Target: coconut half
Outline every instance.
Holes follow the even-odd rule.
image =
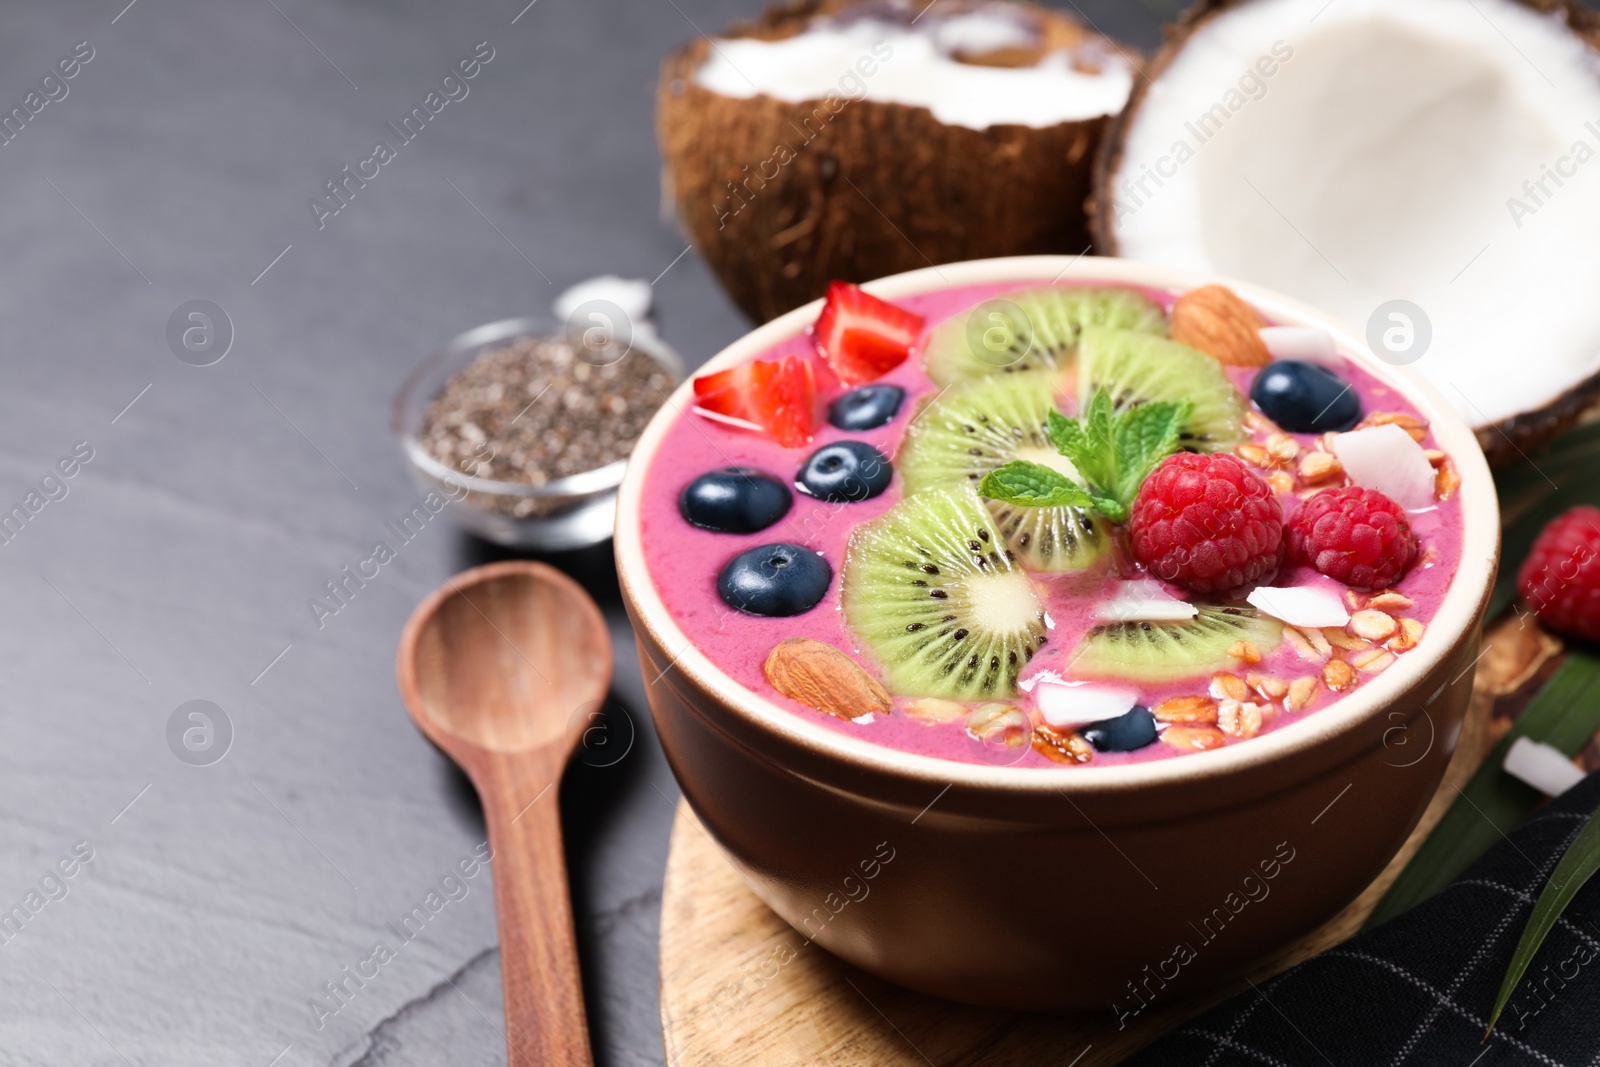
[[[735,302],[756,320],[765,320],[822,295],[831,279],[859,281],[944,262],[1015,254],[1084,252],[1090,247],[1085,209],[1094,151],[1108,119],[1122,108],[1133,85],[1135,54],[1058,13],[1031,4],[980,0],[811,0],[776,9],[715,39],[701,39],[665,60],[658,97],[658,130],[664,163],[662,193]]]
[[[1492,462],[1506,462],[1568,426],[1600,391],[1600,254],[1600,19],[1566,0],[1202,0],[1182,20],[1107,135],[1096,164],[1095,235],[1099,252],[1247,279],[1288,292],[1365,330],[1379,357],[1414,363],[1475,427]]]

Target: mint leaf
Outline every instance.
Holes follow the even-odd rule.
[[[1051,410],[1047,416],[1046,432],[1049,439],[1060,454],[1069,458],[1081,446],[1084,426],[1077,420],[1068,418],[1055,410]]]
[[[1047,432],[1059,451],[1072,462],[1079,475],[1091,485],[1107,492],[1114,491],[1117,480],[1117,467],[1114,428],[1115,414],[1105,389],[1099,389],[1079,419],[1071,420],[1052,412],[1047,424]]]
[[[985,474],[978,488],[980,496],[1021,506],[1034,507],[1068,507],[1087,508],[1096,506],[1096,499],[1070,479],[1049,467],[1023,460],[1014,460]]]
[[[1100,388],[1093,394],[1079,419],[1070,419],[1055,411],[1048,412],[1045,430],[1053,446],[1072,463],[1087,490],[1052,469],[1024,461],[1014,461],[987,474],[978,491],[983,496],[1025,506],[1059,506],[1092,507],[1114,522],[1125,522],[1140,485],[1159,462],[1176,449],[1182,428],[1193,412],[1192,402],[1150,402],[1120,411],[1115,408],[1106,389]]]
[[[1101,386],[1094,394],[1081,418],[1085,434],[1091,447],[1095,449],[1103,456],[1107,456],[1114,467],[1115,460],[1116,426],[1118,415],[1105,389]]]
[[[1096,496],[1092,499],[1094,507],[1113,523],[1122,523],[1127,521],[1129,516],[1129,510],[1127,506],[1117,500]]]
[[[1193,406],[1189,400],[1175,402],[1165,401],[1149,402],[1119,413],[1116,429],[1116,447],[1119,463],[1117,482],[1111,488],[1119,500],[1130,503],[1144,480],[1164,458],[1176,450],[1182,428],[1192,414]]]

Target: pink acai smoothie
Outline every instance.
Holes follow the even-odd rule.
[[[749,535],[717,532],[691,525],[679,511],[679,496],[692,479],[729,465],[754,468],[790,485],[808,456],[831,441],[865,441],[893,460],[919,408],[941,392],[914,355],[877,380],[904,388],[907,397],[897,416],[876,430],[844,431],[819,418],[813,440],[799,448],[785,448],[767,436],[703,416],[687,406],[676,414],[646,472],[641,511],[641,540],[651,579],[676,623],[708,658],[739,683],[790,715],[893,749],[961,762],[1003,763],[1021,768],[1058,768],[1063,765],[1023,739],[1008,746],[975,735],[966,716],[939,723],[905,712],[916,694],[893,694],[893,711],[845,719],[808,707],[777,692],[762,669],[774,646],[787,638],[811,638],[847,652],[871,673],[881,676],[881,666],[850,630],[840,603],[841,580],[852,531],[886,512],[903,497],[900,474],[881,494],[859,502],[827,503],[797,491],[788,513],[774,525]],[[727,562],[746,550],[776,542],[793,542],[819,554],[832,566],[834,580],[816,607],[792,617],[759,617],[731,608],[718,593],[719,574]],[[1096,621],[1091,615],[1120,577],[1098,569],[1066,575],[1030,574],[1047,612],[1048,641],[1020,673],[1015,694],[1006,697],[1023,721],[1040,722],[1033,695],[1041,684],[1073,680],[1072,651]],[[1462,522],[1460,503],[1448,494],[1433,506],[1409,512],[1422,554],[1392,589],[1411,603],[1395,613],[1427,627],[1439,608],[1461,556]],[[1352,690],[1322,684],[1318,649],[1288,633],[1256,663],[1240,662],[1225,670],[1240,683],[1317,677],[1313,698],[1302,707],[1286,708],[1281,695],[1250,690],[1249,700],[1264,712],[1257,736],[1319,711]],[[999,295],[1039,287],[1036,282],[961,287],[897,300],[897,305],[926,318],[927,329]],[[1339,372],[1359,398],[1363,412],[1411,415],[1425,426],[1415,406],[1391,387],[1347,360]],[[1172,698],[1191,696],[1227,700],[1213,671],[1163,684],[1136,683],[1140,704],[1153,708]],[[1344,585],[1304,565],[1284,564],[1272,586],[1324,589],[1356,611],[1371,593],[1350,594]],[[1169,743],[1153,743],[1132,752],[1096,751],[1082,769],[1177,757],[1192,749]],[[792,355],[815,361],[815,343],[809,331],[780,343],[756,358],[770,360]],[[1286,521],[1311,490],[1299,483],[1278,493]],[[846,392],[818,361],[819,405]],[[1255,367],[1227,367],[1228,376],[1247,397]],[[1258,444],[1277,430],[1261,420],[1248,428]],[[1178,294],[1137,290],[1165,309]],[[1293,434],[1303,450],[1316,447],[1318,434]],[[1419,442],[1425,450],[1439,448],[1429,432]],[[1377,675],[1355,670],[1355,687]],[[1224,744],[1248,743],[1250,737],[1228,736]]]

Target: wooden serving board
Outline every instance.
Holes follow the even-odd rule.
[[[1042,1015],[973,1008],[931,998],[878,980],[840,961],[804,939],[762,903],[710,839],[686,804],[679,804],[665,879],[661,926],[661,1010],[669,1067],[726,1067],[731,1064],[759,1064],[763,1067],[878,1067],[925,1063],[941,1067],[994,1067],[1048,1063],[1084,1067],[1116,1063],[1177,1025],[1248,986],[1241,982],[1142,1013],[1137,1023],[1119,1031],[1112,1013]],[[1439,790],[1410,839],[1376,881],[1339,915],[1249,976],[1255,983],[1353,935],[1517,712],[1560,645],[1531,628],[1501,625],[1489,638],[1489,650],[1478,663],[1475,696],[1456,752]]]

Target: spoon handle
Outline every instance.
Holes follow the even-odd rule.
[[[557,795],[562,764],[537,753],[512,757],[491,754],[477,780],[490,838],[499,934],[509,1067],[591,1067],[592,1063],[568,886]]]

